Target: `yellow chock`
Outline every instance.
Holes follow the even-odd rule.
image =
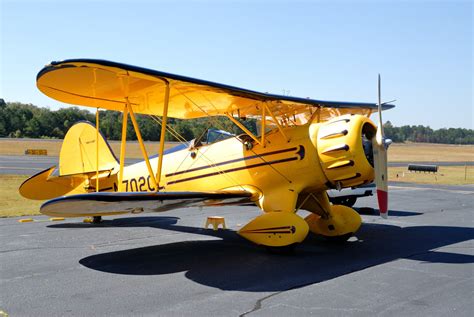
[[[93,221],[93,219],[89,217],[90,218],[85,218],[83,221],[83,223],[92,223]]]
[[[4,312],[6,311],[0,310],[0,317],[8,317],[9,316],[8,313]]]
[[[48,219],[51,221],[62,221],[66,219],[62,217],[61,217],[53,217]]]
[[[227,229],[225,224],[225,220],[224,217],[214,216],[210,216],[209,218],[208,216],[205,226],[207,229],[210,224],[213,226],[213,230],[216,231],[218,230],[220,224],[221,224],[223,229]]]
[[[18,222],[23,223],[27,222],[31,222],[35,221],[31,218],[27,218],[23,219],[19,219]]]

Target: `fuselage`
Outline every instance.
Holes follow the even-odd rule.
[[[287,140],[276,129],[266,135],[265,144],[259,144],[250,140],[246,135],[233,137],[219,142],[191,147],[184,146],[163,156],[163,170],[159,186],[161,191],[217,191],[237,189],[244,189],[255,194],[257,204],[266,211],[286,211],[293,208],[300,193],[320,192],[330,187],[347,187],[372,181],[374,172],[365,157],[362,142],[363,129],[368,124],[372,125],[368,118],[361,116],[353,116],[338,121],[290,127],[284,129]],[[125,167],[122,184],[122,191],[156,191],[144,161]],[[101,184],[101,188],[118,188],[117,177],[104,181],[109,184]],[[149,158],[154,175],[157,171],[158,157]],[[360,171],[355,175],[352,170]],[[115,182],[112,186],[109,181]]]
[[[317,164],[317,153],[309,135],[309,130],[307,126],[298,126],[286,130],[289,141],[285,141],[277,131],[273,131],[266,136],[265,146],[258,144],[254,142],[249,150],[242,136],[234,137],[211,144],[198,146],[193,148],[186,148],[163,155],[163,170],[160,185],[160,190],[171,191],[216,191],[236,189],[243,189],[253,192],[265,209],[278,209],[279,206],[265,205],[264,201],[270,200],[262,198],[278,193],[278,195],[294,195],[305,190],[315,190],[324,188],[326,180]],[[124,171],[123,184],[123,191],[156,191],[152,183],[145,162],[140,162],[126,167]],[[155,157],[149,160],[155,174],[157,169],[158,159]]]

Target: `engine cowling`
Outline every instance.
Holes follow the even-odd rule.
[[[325,185],[330,188],[340,188],[357,186],[367,183],[372,182],[374,178],[373,159],[372,147],[370,141],[376,133],[376,127],[370,119],[361,115],[345,115],[333,119],[323,123],[317,124],[312,132],[312,141],[316,147],[321,167],[324,174],[328,181]]]

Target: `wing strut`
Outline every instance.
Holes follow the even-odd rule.
[[[162,169],[163,159],[164,147],[166,130],[167,124],[167,120],[169,100],[170,86],[168,81],[167,80],[163,80],[166,84],[164,100],[163,113],[162,119],[160,141],[160,145],[158,157],[158,164],[156,177],[157,181],[157,191],[159,191],[159,184],[161,180]]]
[[[100,127],[99,120],[99,108],[97,105],[96,110],[96,160],[96,187],[95,185],[96,192],[99,192],[99,131]],[[96,70],[95,68],[93,72],[94,78],[94,82],[92,86],[94,99],[95,99],[96,95],[96,87],[97,79]]]
[[[310,118],[307,123],[308,125],[312,123],[316,118],[316,122],[319,123],[320,123],[320,120],[321,108],[319,105],[316,110],[312,113]]]
[[[261,144],[261,141],[249,130],[242,124],[231,115],[229,113],[225,113],[228,118],[235,124],[240,128],[254,140],[259,144]]]
[[[266,102],[264,102],[264,105],[268,112],[270,114],[278,128],[278,129],[284,138],[286,142],[289,142],[288,138],[284,132],[282,127],[281,127],[280,123],[276,117],[268,106]]]
[[[99,109],[97,106],[96,111],[96,187],[96,192],[99,192]]]
[[[127,130],[128,118],[128,105],[127,103],[124,107],[122,121],[121,145],[120,154],[120,168],[119,173],[118,188],[120,192],[123,191],[123,173],[125,157],[126,145]]]
[[[133,111],[132,107],[131,107],[127,96],[127,105],[135,132],[144,158],[153,186],[158,189],[157,183],[151,165],[149,161],[148,155],[144,144],[143,141],[140,130]]]
[[[265,112],[266,108],[264,105],[262,108],[262,112],[261,129],[261,143],[264,148],[265,148],[266,143],[265,141],[266,119],[266,114]]]

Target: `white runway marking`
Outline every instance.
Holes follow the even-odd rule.
[[[434,190],[439,191],[443,191],[455,193],[464,194],[469,194],[473,195],[474,193],[474,191],[469,191],[452,189],[444,188],[433,188],[421,187],[401,186],[389,186],[389,189],[394,190],[419,190],[432,191]]]
[[[42,168],[26,167],[14,167],[16,166],[6,167],[0,166],[0,169],[4,169],[19,170],[43,170]]]

